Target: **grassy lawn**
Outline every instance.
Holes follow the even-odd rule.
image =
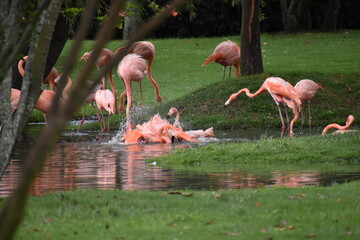
[[[17,234],[15,239],[156,239],[308,239],[357,239],[360,235],[360,219],[358,214],[360,210],[360,182],[355,182],[343,185],[334,185],[330,187],[286,188],[282,187],[235,191],[189,191],[165,192],[110,191],[82,190],[50,194],[38,197],[32,197],[26,211],[26,217]]]

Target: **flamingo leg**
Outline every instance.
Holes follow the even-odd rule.
[[[142,94],[142,86],[141,81],[138,82],[140,93],[140,102],[143,103]]]
[[[82,115],[82,119],[78,127],[77,132],[79,132],[85,120],[85,115],[86,103],[84,103],[84,105]]]
[[[129,82],[124,81],[126,94],[127,99],[126,114],[126,125],[130,125],[130,109],[132,101],[132,94],[131,83]]]
[[[295,122],[299,117],[299,112],[296,110],[294,110],[294,117],[290,123],[290,127],[289,134],[290,137],[294,136],[293,129],[293,125]]]
[[[281,137],[282,139],[285,129],[285,125],[284,121],[280,107],[280,106],[277,102],[277,106],[281,122],[282,126]]]
[[[125,90],[121,93],[120,98],[120,104],[119,111],[122,112],[124,108],[124,96],[126,95],[126,91]]]
[[[158,85],[155,80],[152,76],[151,74],[151,70],[152,60],[149,60],[148,63],[147,72],[147,76],[154,88],[156,96],[156,100],[159,104],[160,103],[162,102],[162,98],[159,93],[159,90]]]
[[[226,66],[223,66],[223,82],[225,80],[225,76]]]
[[[287,110],[286,105],[284,102],[285,115],[286,117],[286,123],[289,127],[289,119]]]
[[[301,133],[303,133],[304,117],[303,111],[301,111],[302,122],[301,123]]]
[[[113,81],[112,74],[112,73],[113,72],[109,71],[109,79],[112,91],[114,95],[115,99],[115,107],[114,105],[115,110],[115,114],[119,113],[118,112],[117,103],[117,92]]]
[[[312,128],[311,130],[312,121],[311,114],[310,106],[310,102],[308,102],[308,106],[309,120],[309,124],[310,134],[311,132]]]
[[[231,72],[232,67],[230,65],[229,70],[228,80],[229,78],[230,80]]]

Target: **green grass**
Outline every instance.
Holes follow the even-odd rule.
[[[358,120],[360,111],[357,101],[360,97],[360,47],[359,43],[360,35],[360,30],[353,30],[336,33],[309,33],[284,35],[278,34],[263,34],[261,38],[263,56],[264,74],[236,79],[232,75],[230,80],[222,81],[222,66],[213,62],[201,68],[202,62],[213,50],[218,43],[227,39],[240,43],[239,36],[208,38],[172,39],[149,39],[156,46],[156,53],[152,72],[154,77],[159,85],[160,93],[163,98],[163,104],[158,106],[155,100],[155,95],[152,86],[145,76],[143,83],[143,102],[150,109],[141,120],[147,120],[155,113],[165,114],[172,105],[179,108],[182,120],[192,127],[201,128],[212,126],[216,129],[237,129],[279,127],[280,123],[277,110],[269,94],[265,93],[252,100],[242,96],[227,109],[223,110],[223,104],[231,94],[244,87],[248,87],[252,91],[257,90],[268,76],[279,76],[294,84],[301,79],[307,78],[312,79],[322,84],[326,90],[319,90],[312,102],[313,126],[323,127],[331,122],[344,123],[348,114],[353,114]],[[60,70],[72,42],[69,40],[56,66]],[[124,120],[124,112],[119,115],[111,117],[112,128],[117,128],[120,122]],[[122,92],[123,86],[114,68],[113,74],[118,92]],[[80,70],[83,63],[78,61],[71,76],[74,80]],[[113,50],[121,46],[122,41],[111,41],[107,47]],[[93,41],[86,41],[80,52],[90,51]],[[135,101],[139,101],[139,93],[137,84],[132,84],[135,95]],[[98,129],[98,124],[91,124],[88,129]],[[92,109],[88,107],[87,115],[94,115]],[[39,115],[30,120],[41,120],[43,116]],[[301,121],[297,121],[295,128],[299,126]],[[80,118],[81,110],[75,117]]]
[[[26,213],[26,217],[16,235],[16,239],[154,239],[305,239],[309,238],[318,239],[357,239],[360,235],[359,225],[360,221],[358,214],[360,210],[360,182],[339,185],[329,187],[285,188],[281,187],[234,191],[186,191],[172,192],[177,194],[170,194],[171,192],[158,192],[79,190],[67,192],[54,193],[38,197],[31,197]]]
[[[311,136],[288,138],[281,139],[277,138],[266,137],[256,141],[215,144],[205,146],[195,147],[188,149],[177,149],[170,155],[148,160],[148,162],[156,161],[159,166],[164,166],[174,168],[181,168],[185,167],[193,169],[199,168],[216,171],[217,168],[221,168],[223,172],[234,170],[239,170],[253,172],[273,171],[275,169],[280,171],[284,168],[291,168],[292,172],[298,169],[317,169],[331,171],[331,168],[339,170],[343,166],[346,171],[358,171],[360,166],[360,150],[358,146],[360,145],[360,134],[358,132],[339,135]]]

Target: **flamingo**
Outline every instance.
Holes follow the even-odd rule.
[[[103,117],[103,112],[101,111],[106,110],[108,113],[108,124],[107,128],[108,132],[108,136],[110,134],[109,131],[110,130],[109,125],[109,118],[110,114],[115,114],[115,97],[111,90],[105,89],[101,89],[96,91],[94,95],[94,99],[99,111],[100,111],[101,117],[97,111],[96,112],[98,119],[100,127],[100,132],[98,136],[96,138],[97,141],[101,135],[105,130],[106,128],[102,121]]]
[[[154,88],[156,96],[156,101],[159,103],[163,102],[162,101],[162,97],[160,96],[159,89],[158,85],[155,80],[151,74],[151,69],[155,54],[155,47],[152,42],[146,41],[139,41],[134,43],[133,43],[128,52],[128,53],[132,53],[140,55],[143,58],[147,61],[147,76]],[[115,54],[119,52],[122,48],[118,48],[118,49],[114,51]]]
[[[323,89],[323,87],[319,84],[309,79],[303,79],[296,83],[295,87],[294,85],[295,91],[296,93],[302,102],[307,102],[308,106],[309,118],[309,122],[310,134],[311,132],[311,122],[310,103],[311,101],[314,96],[319,88]],[[304,122],[304,115],[302,110],[301,113],[302,116],[302,120],[301,133],[303,128]]]
[[[110,49],[104,48],[103,48],[98,58],[95,63],[98,69],[98,70],[103,67],[104,67],[114,58],[114,54]],[[113,114],[117,114],[118,113],[117,108],[117,93],[113,80],[112,75],[112,71],[110,70],[108,74],[111,87],[111,91],[112,91],[115,98],[115,113]],[[85,52],[81,58],[80,59],[80,60],[84,60],[86,62],[90,57],[93,51],[89,51],[91,52]],[[100,82],[101,87],[102,89],[106,89],[106,81],[105,77],[103,77]]]
[[[213,128],[214,127],[211,127],[204,131],[205,130],[195,130],[185,131],[185,133],[194,139],[197,139],[201,137],[214,137]],[[173,127],[176,127],[176,125],[181,129],[180,123],[179,120],[180,117],[178,109],[172,106],[167,114],[167,118],[169,118],[173,115],[175,115],[175,120],[173,124]]]
[[[143,123],[142,125],[138,124],[135,129],[131,129],[125,132],[124,136],[122,140],[127,144],[140,142],[141,141],[145,143],[172,143],[176,139],[180,141],[185,140],[185,141],[196,142],[194,139],[179,128],[173,126],[167,121],[163,119],[157,114],[148,121]]]
[[[69,96],[68,97],[68,93],[72,87],[72,80],[68,75],[66,80],[67,82],[67,83],[63,90],[62,95],[63,100],[65,101],[67,100]],[[62,75],[62,73],[61,73],[54,79],[54,83],[57,85],[59,82]]]
[[[230,78],[231,68],[233,65],[235,69],[235,75],[237,79],[239,77],[240,67],[240,49],[238,45],[234,42],[229,40],[226,41],[222,42],[217,45],[213,53],[211,53],[207,59],[206,58],[202,65],[203,66],[213,61],[222,65],[223,67],[223,80],[225,79],[225,75],[226,67],[230,66],[229,74],[229,78]]]
[[[130,107],[133,99],[132,94],[131,81],[135,81],[139,83],[140,92],[141,94],[141,82],[144,76],[146,69],[146,63],[144,59],[140,56],[136,54],[130,54],[125,56],[119,64],[117,72],[119,76],[123,81],[124,87],[124,91],[120,96],[120,100],[121,104],[120,107],[120,111],[124,110],[121,108],[123,105],[122,103],[124,95],[126,94],[127,98],[126,114],[127,126],[130,122]]]
[[[43,114],[45,121],[47,121],[46,116],[48,112],[49,112],[54,100],[55,96],[55,91],[51,90],[42,90],[41,94],[40,94],[34,107],[35,109],[39,110]],[[12,114],[17,108],[19,103],[21,92],[21,91],[17,89],[11,88],[11,100]],[[72,82],[70,78],[68,77],[67,85],[65,87],[63,91],[63,96],[66,96],[65,99],[63,98],[60,99],[60,107],[63,107],[65,102],[63,102],[67,99],[68,91],[69,91],[71,86],[72,86]],[[55,84],[55,80],[54,78],[54,82]]]
[[[350,127],[354,120],[354,116],[353,115],[349,115],[347,119],[346,124],[343,126],[340,125],[335,123],[330,124],[325,127],[322,132],[322,135],[324,135],[332,128],[334,128],[339,129],[331,134],[336,134],[350,132],[357,131],[355,130],[346,130]]]
[[[95,92],[101,89],[100,85],[98,84],[90,94],[85,98],[83,106],[82,119],[78,127],[77,132],[79,132],[85,120],[85,116],[86,106],[87,103],[90,103],[92,107],[93,107],[95,112],[97,112],[96,111],[93,104],[95,101]]]
[[[53,67],[46,78],[42,82],[49,85],[51,90],[55,91],[56,87],[55,80],[58,76],[58,74],[57,70]],[[26,61],[28,57],[29,56],[24,56],[18,63],[18,70],[21,76],[24,77],[25,73],[25,71],[23,65]]]
[[[301,103],[302,105],[300,98],[296,94],[294,87],[283,79],[278,77],[268,77],[264,82],[260,88],[254,93],[250,93],[249,89],[245,88],[241,89],[236,93],[232,94],[226,102],[224,107],[228,106],[231,102],[235,100],[242,92],[245,92],[248,97],[252,98],[257,96],[263,92],[268,91],[277,106],[279,113],[282,126],[282,135],[285,129],[285,126],[281,111],[279,104],[280,102],[285,104],[293,110],[294,118],[291,120],[289,130],[289,135],[292,136],[294,135],[293,130],[293,126],[294,122],[298,119],[301,108]]]

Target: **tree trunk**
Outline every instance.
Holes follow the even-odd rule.
[[[325,19],[321,28],[321,31],[327,32],[331,32],[336,31],[337,20],[338,18],[338,13],[341,6],[341,1],[339,0],[329,0],[329,3],[325,17]]]
[[[242,17],[241,40],[241,45],[240,66],[241,74],[242,76],[256,74],[263,72],[263,67],[261,50],[260,35],[259,10],[260,4],[260,0],[242,0]]]
[[[311,0],[291,0],[289,5],[287,5],[287,0],[280,0],[280,3],[282,15],[282,20],[284,27],[285,32],[290,33],[288,32],[306,31],[311,30],[312,26],[311,17],[309,9],[311,4]]]
[[[128,3],[129,6],[134,6],[127,9],[132,13],[128,15],[130,16],[126,16],[124,22],[123,34],[123,38],[124,40],[128,40],[129,38],[141,25],[142,20],[141,15],[139,0],[129,0]]]

